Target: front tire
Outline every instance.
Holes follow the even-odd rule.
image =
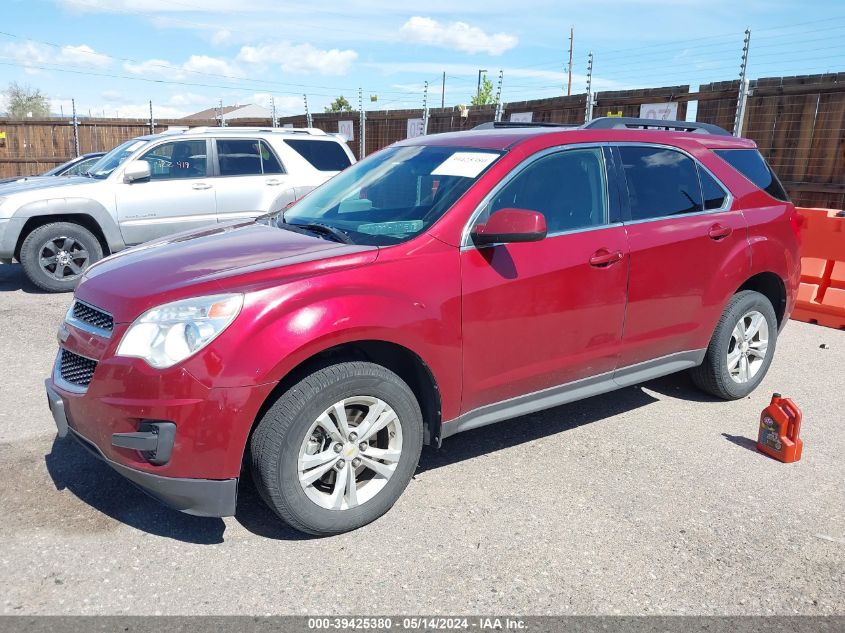
[[[765,376],[772,361],[777,341],[778,327],[775,312],[769,300],[763,295],[754,291],[740,291],[732,297],[719,321],[709,344],[703,363],[690,371],[693,382],[702,390],[717,397],[727,400],[743,399],[758,386]]]
[[[37,287],[48,292],[68,292],[73,290],[88,267],[103,257],[102,247],[95,235],[81,225],[69,222],[55,222],[38,227],[29,233],[21,245],[20,260],[27,278]]]
[[[252,474],[257,488],[266,503],[287,523],[298,530],[315,535],[338,534],[366,525],[386,513],[400,496],[415,472],[422,446],[423,422],[419,405],[409,386],[394,373],[381,366],[366,362],[343,362],[316,371],[291,387],[276,400],[259,422],[250,442]]]

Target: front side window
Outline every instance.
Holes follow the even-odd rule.
[[[537,211],[543,214],[550,234],[604,225],[607,221],[607,206],[606,183],[602,151],[598,147],[563,151],[540,158],[522,170],[496,194],[484,210],[479,221],[483,222],[491,213],[504,208],[516,208]]]
[[[206,177],[207,160],[205,140],[181,140],[164,143],[153,148],[141,156],[139,160],[144,160],[150,165],[151,180],[184,179]]]
[[[243,176],[277,174],[284,173],[277,158],[265,142],[255,139],[216,139],[216,145],[221,176]]]
[[[283,213],[267,216],[260,221],[274,226],[320,224],[342,231],[355,243],[373,245],[392,245],[408,240],[425,231],[447,212],[452,206],[500,156],[501,152],[440,146],[400,146],[385,149],[356,164],[316,189]]]
[[[701,191],[696,164],[691,158],[678,151],[657,147],[635,146],[620,146],[619,150],[627,183],[631,210],[631,220],[635,221],[703,211]]]

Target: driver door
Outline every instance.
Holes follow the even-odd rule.
[[[625,310],[628,263],[628,249],[625,231],[619,220],[618,192],[608,186],[605,152],[601,147],[576,147],[550,151],[524,163],[489,196],[476,223],[484,223],[491,213],[504,208],[525,208],[543,213],[549,230],[545,240],[478,247],[470,242],[461,251],[463,295],[464,379],[463,412],[615,370],[619,354]]]
[[[145,152],[138,160],[146,160],[150,167],[150,180],[128,183],[121,181],[116,188],[116,204],[119,226],[125,242],[130,246],[178,232],[216,223],[216,203],[212,180],[208,176],[208,141],[204,139],[182,140],[164,141]]]

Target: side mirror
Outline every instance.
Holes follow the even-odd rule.
[[[493,212],[485,224],[476,225],[472,233],[473,241],[479,245],[502,243],[539,241],[545,238],[547,233],[547,226],[543,214],[537,211],[512,208],[506,208]]]
[[[145,180],[151,178],[151,170],[148,162],[144,160],[136,160],[129,163],[124,170],[124,181],[130,183]]]

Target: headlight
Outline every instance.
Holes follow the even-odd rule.
[[[207,345],[227,328],[239,313],[243,303],[243,294],[225,294],[188,299],[162,305],[149,310],[135,320],[123,337],[116,352],[118,356],[143,358],[150,365],[157,368],[168,368],[189,357]]]

